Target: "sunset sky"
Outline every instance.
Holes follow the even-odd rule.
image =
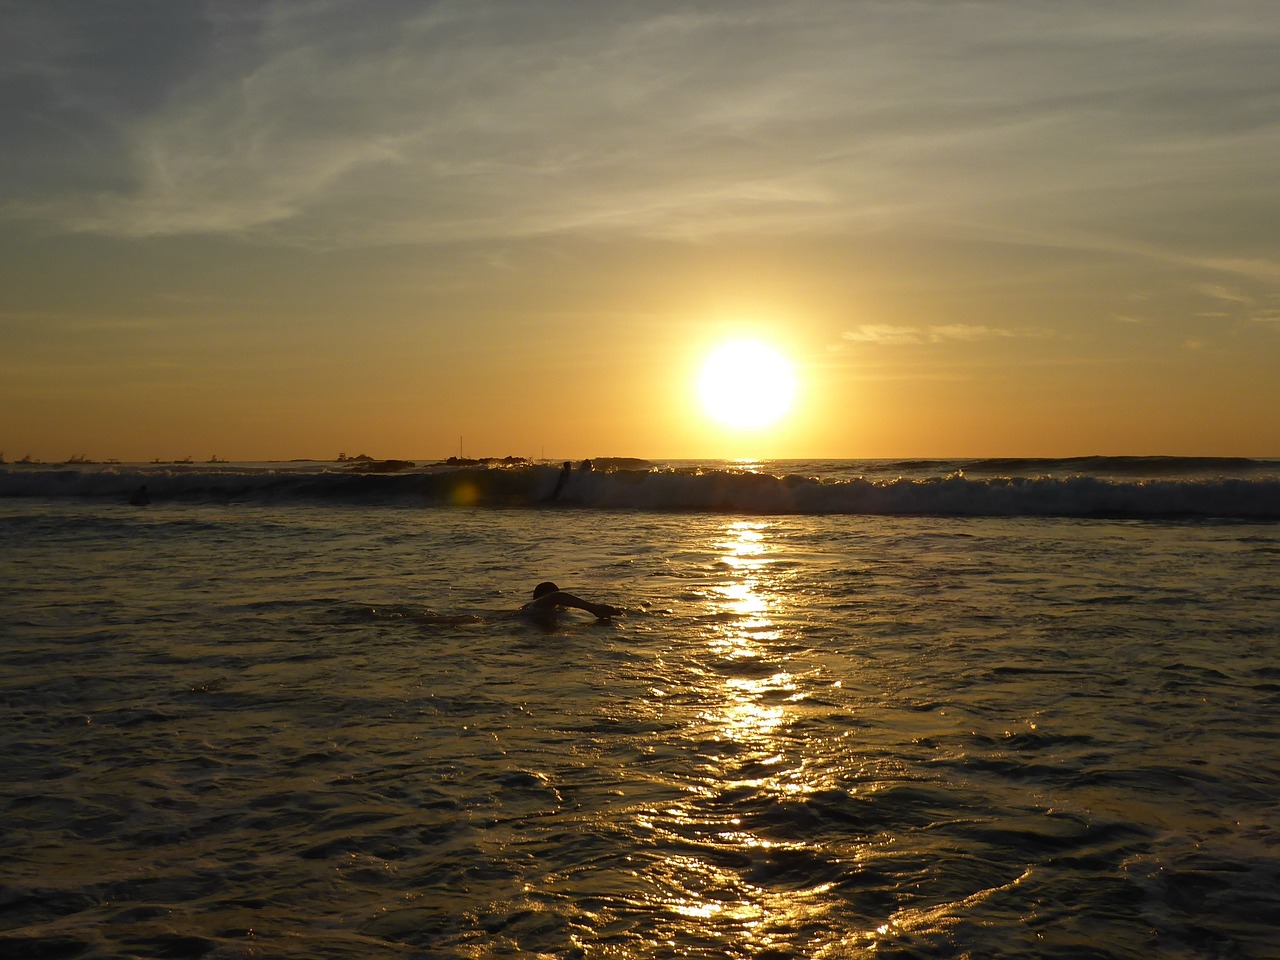
[[[695,457],[1061,456],[1095,454],[1280,455],[1280,2],[1269,0],[878,2],[547,2],[0,0],[0,447],[6,458],[265,459],[351,455],[422,458],[468,455]],[[720,342],[740,337],[769,343],[795,366],[795,407],[773,427],[735,431],[708,420],[697,392],[700,364]]]

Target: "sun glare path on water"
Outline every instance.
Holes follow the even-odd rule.
[[[756,429],[774,424],[790,411],[795,391],[795,375],[791,364],[777,350],[759,341],[739,340],[723,344],[714,350],[702,368],[698,383],[700,400],[707,414],[717,422],[736,429]]]

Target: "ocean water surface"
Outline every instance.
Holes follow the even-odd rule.
[[[1268,958],[1280,956],[1280,534],[1274,462],[1079,463],[813,464],[753,469],[684,465],[576,471],[552,502],[557,466],[474,467],[353,475],[336,467],[0,467],[0,951],[4,957],[848,958]],[[612,622],[569,611],[550,626],[514,615],[542,579],[627,610]],[[153,502],[132,508],[126,494],[144,481]]]

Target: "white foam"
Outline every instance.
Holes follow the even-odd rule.
[[[833,463],[828,479],[689,466],[650,470],[573,471],[553,502],[587,508],[755,513],[1006,516],[1206,517],[1280,520],[1280,479],[1273,475],[1238,477],[1117,478],[1112,476],[969,477],[958,471],[944,476],[838,479],[849,476],[848,464]],[[398,502],[428,506],[464,502],[476,505],[536,505],[549,503],[561,472],[553,465],[447,468],[435,465],[395,473],[360,473],[327,464],[265,465],[71,465],[55,467],[21,465],[0,467],[0,497],[41,497],[128,498],[144,483],[153,501],[262,499],[322,502]]]

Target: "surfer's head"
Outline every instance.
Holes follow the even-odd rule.
[[[533,591],[533,597],[535,600],[547,594],[559,592],[558,586],[554,582],[546,581],[538,584]]]

